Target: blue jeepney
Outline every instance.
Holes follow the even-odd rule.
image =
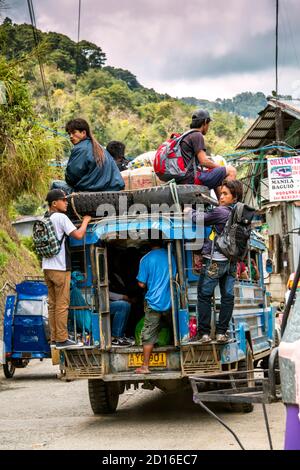
[[[87,379],[91,405],[95,414],[111,413],[116,410],[119,396],[126,388],[142,386],[151,389],[158,387],[166,392],[188,384],[190,375],[218,375],[241,370],[251,370],[261,361],[267,361],[275,342],[275,310],[270,304],[270,299],[264,284],[262,253],[266,250],[262,239],[253,233],[250,243],[251,255],[255,257],[260,274],[260,279],[237,280],[235,287],[235,305],[230,327],[232,342],[222,345],[215,342],[205,345],[189,342],[196,316],[200,252],[206,229],[194,227],[191,222],[184,221],[180,214],[154,216],[148,213],[129,217],[117,216],[99,220],[89,225],[85,240],[71,240],[72,270],[81,273],[83,279],[77,284],[85,301],[84,306],[77,306],[77,312],[83,311],[90,316],[89,328],[78,327],[76,310],[69,325],[74,337],[84,341],[84,347],[73,350],[63,350],[60,354],[60,368],[66,379]],[[151,229],[162,234],[168,251],[171,286],[173,331],[171,344],[154,348],[150,364],[151,373],[146,375],[136,374],[134,369],[142,364],[142,346],[138,344],[127,347],[114,347],[111,342],[111,324],[109,295],[110,267],[127,272],[127,279],[135,283],[139,259],[144,255],[151,236]],[[135,305],[127,336],[134,336],[135,325],[143,314],[143,303]],[[216,291],[213,312],[213,329],[218,319],[220,294]],[[172,257],[176,259],[177,273],[172,272]]]

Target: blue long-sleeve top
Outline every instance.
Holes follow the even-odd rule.
[[[105,154],[105,158],[102,166],[98,166],[93,155],[93,148],[91,139],[87,138],[74,145],[74,146],[67,164],[65,175],[66,182],[77,192],[118,191],[124,189],[125,184],[120,172],[115,162],[107,150],[103,149]]]

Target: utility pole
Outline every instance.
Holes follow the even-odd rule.
[[[277,144],[282,143],[284,139],[284,135],[283,114],[281,108],[278,103],[278,55],[279,49],[278,45],[279,33],[279,0],[276,0],[276,28],[275,33],[276,37],[275,46],[275,89],[276,97],[275,120],[275,126],[276,140]],[[282,239],[283,248],[282,255],[283,269],[283,273],[284,283],[286,284],[288,280],[289,274],[289,259],[288,254],[289,244],[289,240],[287,236],[283,236]],[[280,205],[281,209],[282,231],[283,235],[287,235],[288,229],[288,207],[287,202],[281,202]],[[282,152],[279,151],[278,154],[283,156]]]

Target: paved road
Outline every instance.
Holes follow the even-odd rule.
[[[229,432],[192,402],[191,395],[183,392],[170,396],[156,389],[152,391],[140,389],[127,391],[121,396],[117,413],[109,416],[94,417],[90,407],[86,381],[64,382],[56,378],[57,367],[53,367],[48,359],[43,362],[33,362],[25,369],[16,370],[13,380],[6,380],[0,371],[0,449],[151,449],[190,449],[194,450],[209,449],[239,449],[237,443]],[[237,434],[246,449],[268,449],[268,444],[261,406],[256,404],[254,412],[247,414],[229,412],[215,405],[214,410]],[[284,430],[284,405],[278,404],[267,405],[274,448],[282,450]]]

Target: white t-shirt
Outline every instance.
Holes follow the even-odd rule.
[[[56,212],[51,215],[51,219],[58,239],[61,240],[64,234],[68,235],[72,232],[77,229],[68,217],[63,213]],[[42,258],[42,268],[43,270],[47,269],[51,270],[66,271],[66,253],[65,248],[66,238],[65,236],[61,246],[60,252],[56,255],[50,258]]]

